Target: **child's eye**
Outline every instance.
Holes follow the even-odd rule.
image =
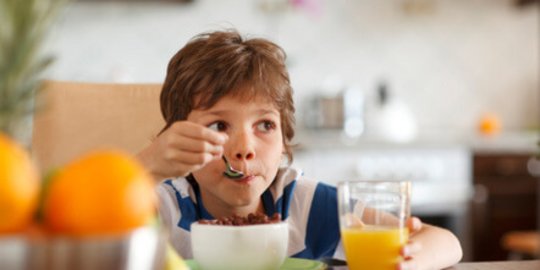
[[[225,122],[221,121],[216,121],[208,126],[208,128],[212,129],[216,131],[221,132],[225,131],[227,128],[227,124]]]
[[[276,127],[276,126],[275,122],[269,120],[265,120],[257,124],[257,129],[260,131],[264,132],[268,132],[275,129]]]

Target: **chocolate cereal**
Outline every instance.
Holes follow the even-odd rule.
[[[246,217],[241,217],[237,215],[234,215],[230,217],[225,217],[212,220],[208,220],[204,219],[198,220],[198,224],[220,225],[239,226],[254,225],[259,224],[264,224],[279,223],[281,220],[281,215],[278,213],[273,214],[272,217],[268,217],[267,215],[258,213],[251,213]]]

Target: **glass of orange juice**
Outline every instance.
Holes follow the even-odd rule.
[[[400,250],[408,240],[408,231],[405,220],[410,216],[410,197],[411,183],[407,181],[346,181],[338,183],[338,193],[340,224],[341,235],[349,270],[394,270],[399,262],[403,259],[400,254]]]

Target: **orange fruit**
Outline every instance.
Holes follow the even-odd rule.
[[[481,134],[491,136],[491,135],[495,135],[499,133],[501,129],[501,124],[500,120],[496,115],[492,114],[487,114],[483,116],[482,116],[479,123],[479,130]]]
[[[38,201],[40,184],[39,177],[37,170],[26,151],[14,141],[0,133],[0,234],[21,231],[31,223],[36,210]]]
[[[79,236],[103,235],[121,233],[147,224],[155,215],[156,202],[153,179],[142,166],[130,155],[121,151],[109,150],[103,150],[90,153],[67,165],[51,178],[48,188],[45,193],[43,212],[44,223],[48,230],[54,233]]]

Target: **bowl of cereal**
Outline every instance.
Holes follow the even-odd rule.
[[[260,270],[279,269],[285,260],[288,246],[288,226],[287,222],[282,221],[279,215],[277,214],[270,218],[264,215],[249,214],[246,218],[236,216],[214,220],[201,220],[191,225],[191,238],[193,254],[194,259],[202,270],[228,270],[232,269],[241,270]]]

